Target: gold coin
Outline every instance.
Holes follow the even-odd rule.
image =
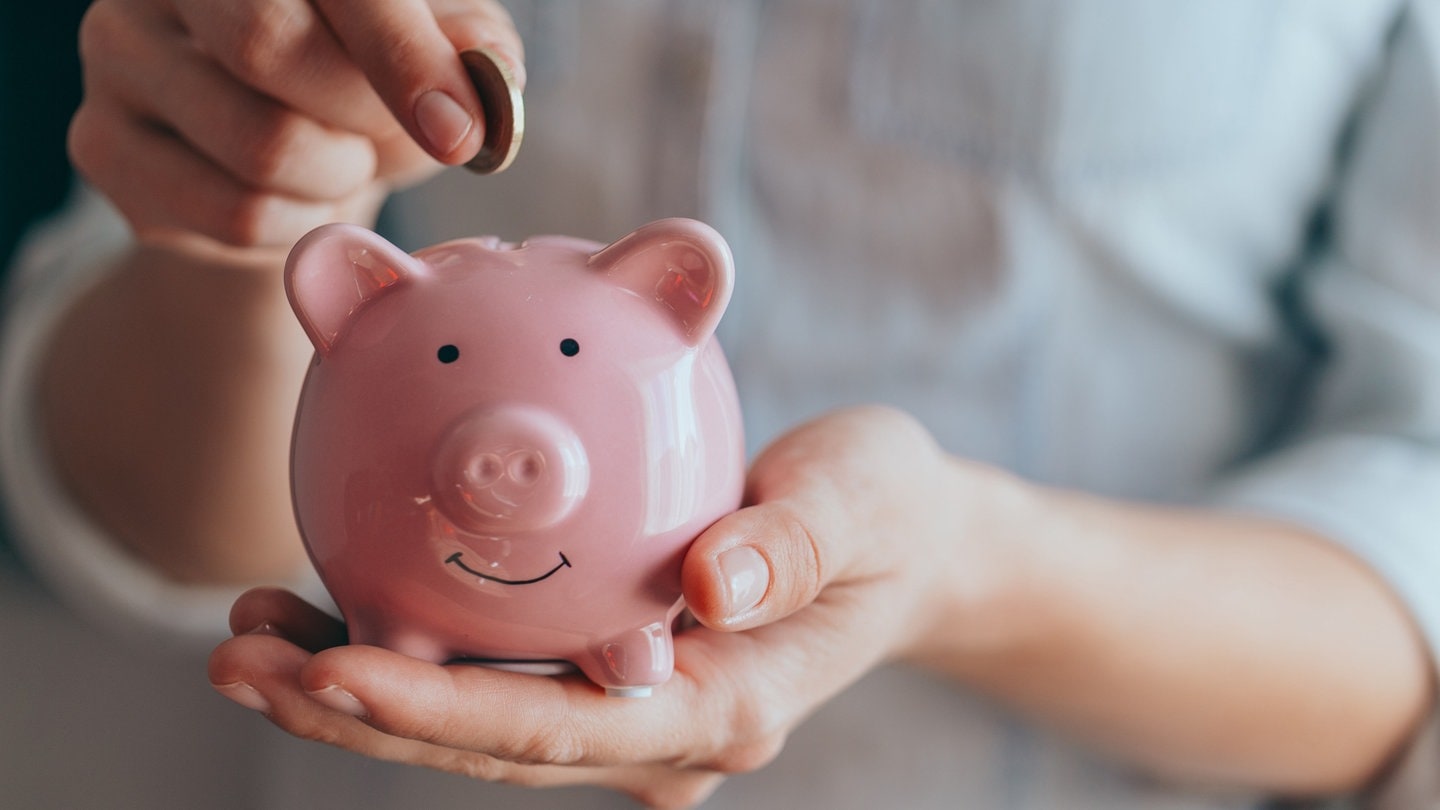
[[[482,145],[478,154],[464,165],[478,174],[490,174],[502,171],[512,163],[520,147],[524,129],[524,108],[523,99],[515,74],[506,62],[494,52],[484,48],[462,51],[460,55],[482,104],[485,131]]]

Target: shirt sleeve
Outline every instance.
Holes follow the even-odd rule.
[[[165,647],[189,647],[213,643],[228,635],[228,609],[243,588],[184,585],[168,579],[121,547],[76,504],[54,470],[42,436],[37,396],[39,371],[51,334],[61,316],[114,266],[113,258],[130,244],[129,232],[118,214],[95,193],[81,186],[60,216],[31,233],[17,256],[5,298],[0,343],[0,439],[0,491],[17,550],[34,574],[78,614],[119,634]],[[330,604],[313,572],[306,571],[278,584],[292,588],[318,604]]]
[[[1299,315],[1318,339],[1320,361],[1297,428],[1280,447],[1243,466],[1223,481],[1217,496],[1222,504],[1303,524],[1338,543],[1380,575],[1406,605],[1433,652],[1440,651],[1440,1],[1411,2],[1395,27],[1388,61],[1358,115],[1346,147],[1329,218],[1330,235],[1322,257],[1299,277]],[[1437,763],[1411,756],[1412,765],[1436,773]]]

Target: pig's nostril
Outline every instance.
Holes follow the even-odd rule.
[[[505,463],[498,455],[491,453],[484,453],[473,459],[466,471],[466,476],[470,484],[475,487],[488,487],[497,481],[505,471]]]
[[[543,456],[538,452],[527,450],[523,450],[511,454],[506,460],[507,474],[514,481],[519,484],[529,486],[538,482],[544,473],[545,465]]]

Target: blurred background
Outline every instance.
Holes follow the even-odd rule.
[[[11,0],[0,4],[0,267],[7,267],[18,239],[29,224],[55,210],[63,200],[72,176],[65,152],[65,134],[70,116],[78,103],[81,89],[76,44],[78,22],[88,4],[83,0]]]
[[[0,281],[6,277],[18,242],[28,227],[56,210],[64,200],[72,178],[64,141],[69,120],[82,94],[75,32],[89,0],[9,0],[0,4]],[[6,524],[0,520],[0,564],[14,569],[18,564],[10,543]]]
[[[134,796],[164,797],[164,806],[149,809],[216,806],[210,797],[243,789],[226,782],[226,771],[206,761],[210,754],[185,755],[186,750],[207,747],[188,744],[231,711],[210,692],[202,676],[204,660],[177,656],[139,656],[77,620],[27,576],[11,546],[5,521],[0,520],[0,808],[15,810],[138,809]],[[66,125],[81,96],[76,34],[87,0],[3,0],[0,4],[0,284],[8,272],[16,248],[27,228],[59,209],[73,180],[65,149]],[[125,766],[124,748],[158,744],[176,755],[174,760],[144,772]],[[157,688],[172,690],[175,699],[165,704],[128,698]],[[240,758],[250,743],[243,734],[230,750]]]

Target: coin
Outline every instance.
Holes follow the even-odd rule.
[[[472,171],[481,174],[490,174],[502,171],[512,163],[521,145],[524,127],[524,108],[523,99],[515,74],[505,60],[486,48],[479,47],[461,52],[460,56],[480,98],[484,119],[484,138],[479,153],[464,165]]]

